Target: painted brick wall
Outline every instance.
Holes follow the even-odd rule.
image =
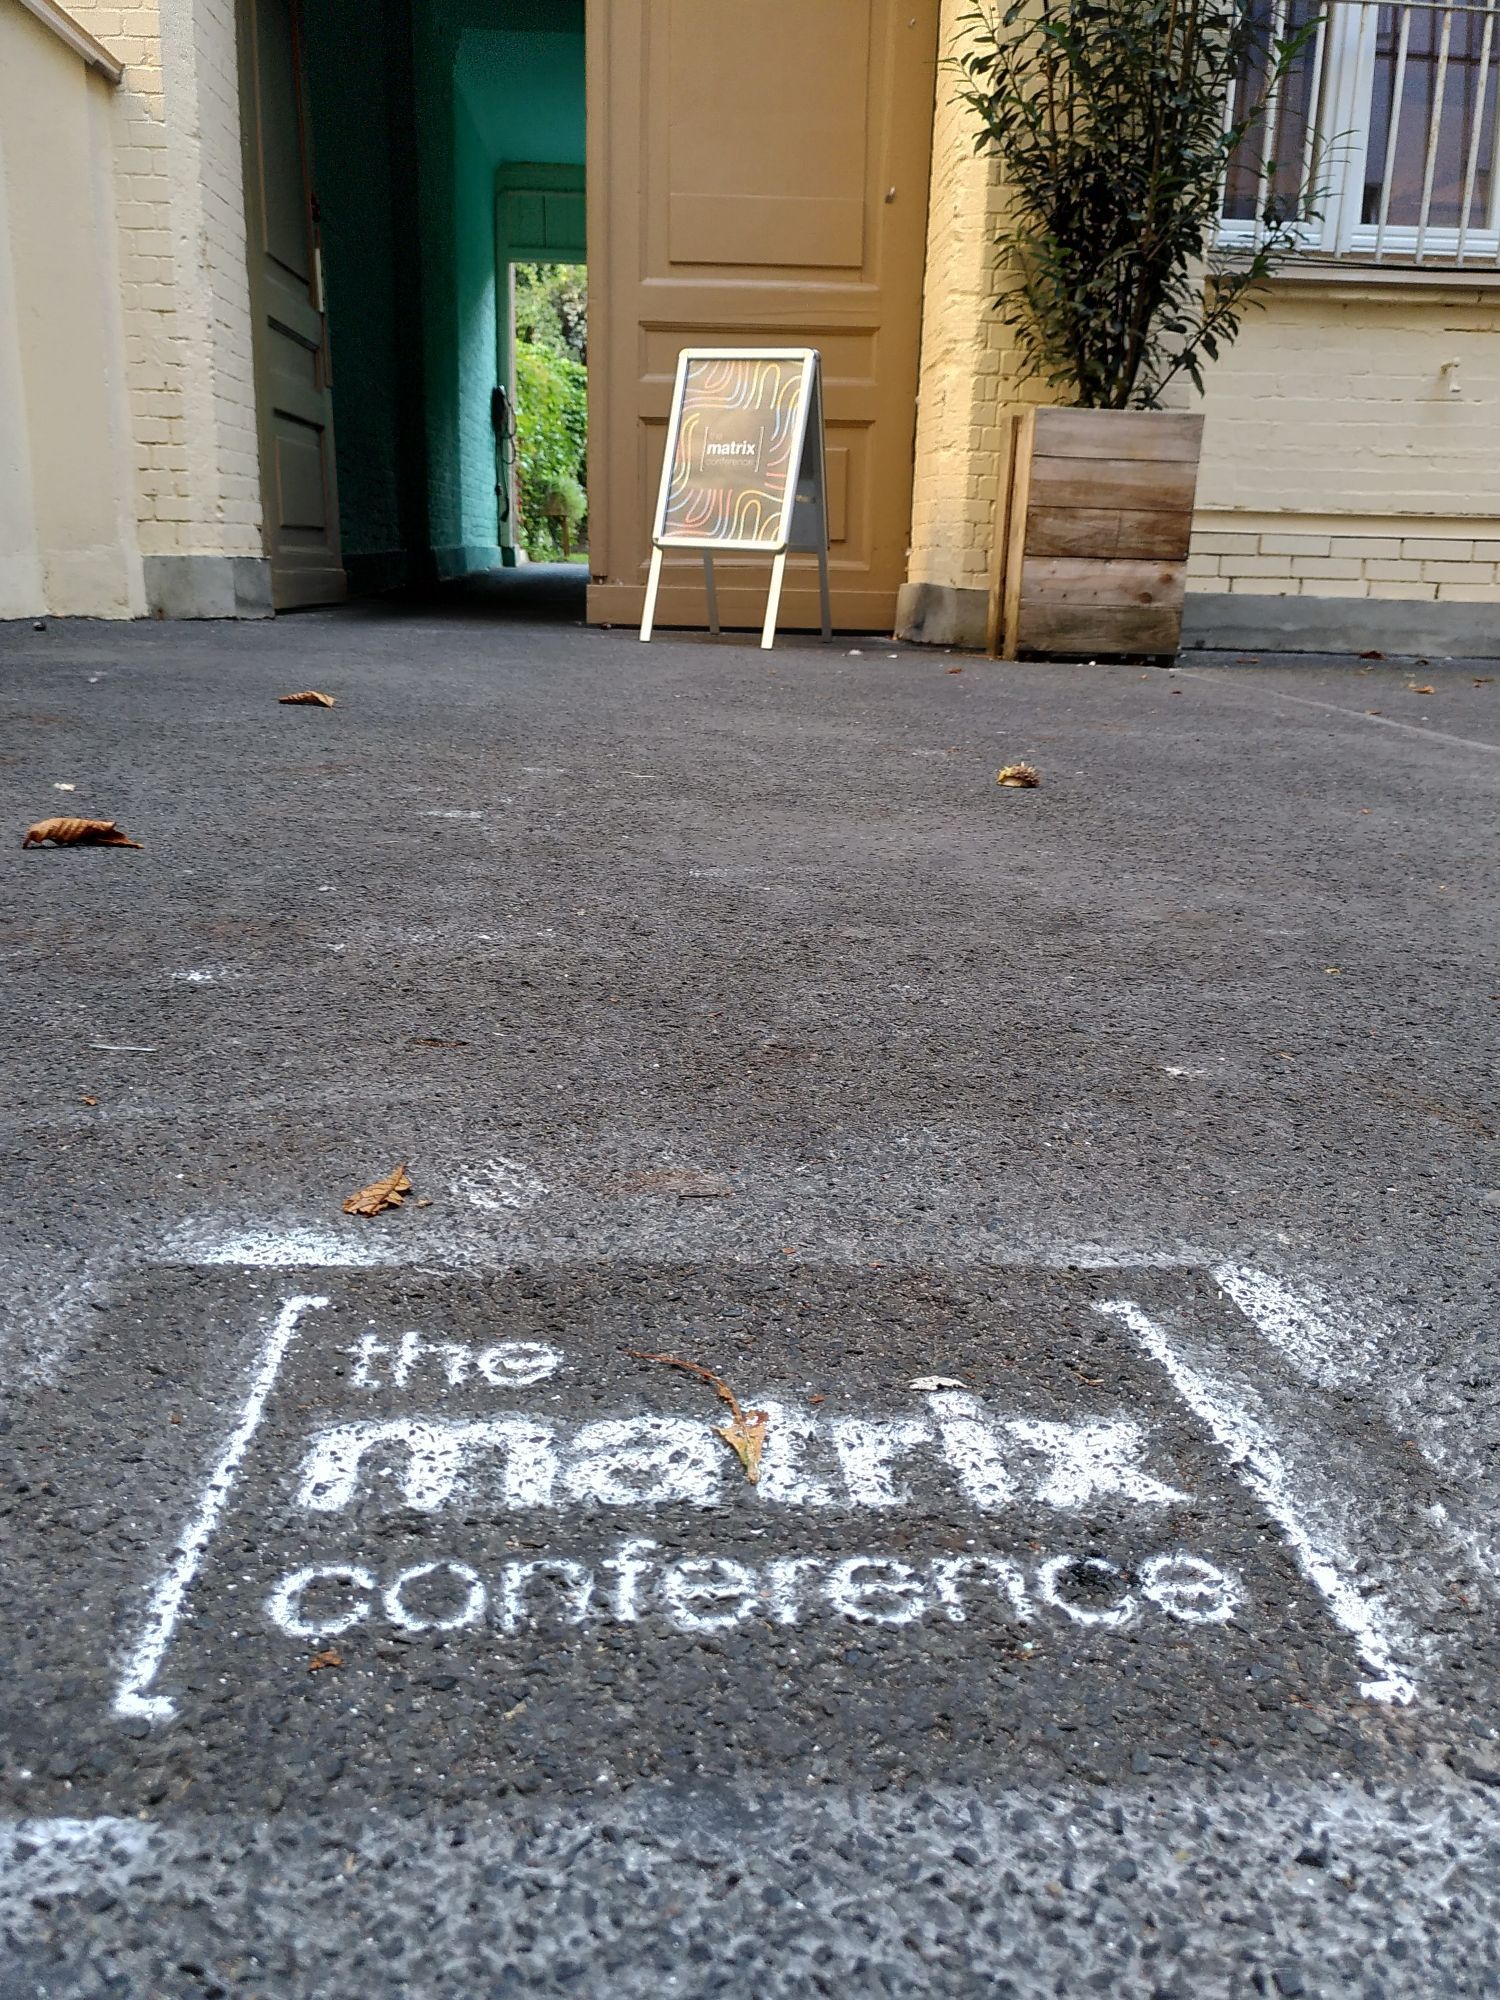
[[[263,549],[241,175],[234,0],[143,0],[137,5],[98,5],[76,0],[70,10],[127,68],[112,105],[123,299],[140,545],[143,555],[260,555]]]
[[[1443,602],[1500,602],[1500,288],[1364,286],[1350,282],[1279,286],[1208,379],[1204,453],[1188,587],[1241,594],[1389,598]]]
[[[995,230],[1001,192],[994,162],[974,155],[972,113],[954,102],[960,79],[940,63],[932,150],[909,575],[910,582],[985,589],[1004,436],[1004,412],[1014,404],[1011,340],[994,312]],[[940,58],[956,47],[970,0],[943,0],[939,32]]]

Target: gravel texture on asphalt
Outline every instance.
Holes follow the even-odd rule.
[[[7,1224],[0,1237],[4,1683],[0,1995],[29,1996],[706,1995],[1478,1995],[1493,1990],[1499,1832],[1495,1080],[1500,685],[1479,664],[1191,656],[1181,667],[992,665],[869,639],[704,642],[508,620],[464,599],[223,625],[0,627]],[[710,1383],[630,1350],[693,1359],[771,1419],[756,1487],[714,1427],[731,1416]],[[115,819],[143,848],[20,849],[26,825],[59,812]],[[381,1216],[346,1216],[343,1198],[405,1161],[413,1192]],[[1019,759],[1041,771],[1035,791],[994,784]],[[311,686],[333,709],[278,705]]]

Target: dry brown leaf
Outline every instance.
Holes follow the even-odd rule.
[[[1473,677],[1473,683],[1476,687],[1489,684],[1493,681],[1494,676],[1486,675],[1487,676]]]
[[[767,1411],[751,1410],[742,1417],[735,1417],[727,1424],[716,1428],[716,1433],[725,1441],[741,1460],[749,1484],[757,1484],[761,1459],[769,1418]]]
[[[50,842],[58,845],[93,844],[139,848],[143,845],[129,838],[118,827],[116,822],[78,817],[62,816],[43,819],[30,826],[23,837],[23,848]]]
[[[406,1163],[402,1163],[387,1176],[370,1184],[345,1200],[343,1207],[344,1213],[373,1216],[388,1208],[402,1204],[411,1186],[406,1170]]]
[[[1407,683],[1408,691],[1423,695],[1430,695],[1435,693],[1435,686],[1426,684]]]
[[[957,675],[962,674],[964,670],[962,666],[952,666],[946,670],[949,675]]]
[[[722,1379],[700,1364],[667,1354],[628,1350],[631,1357],[674,1367],[697,1376],[711,1385],[720,1399],[731,1408],[731,1422],[715,1430],[741,1460],[749,1483],[758,1483],[760,1462],[769,1420],[767,1410],[743,1410],[733,1392]]]
[[[1359,657],[1363,659],[1374,660],[1384,660],[1386,656],[1380,649],[1369,649],[1361,653]]]
[[[315,690],[306,690],[277,698],[281,705],[315,705],[330,708],[335,705],[334,699],[326,694]]]
[[[1002,787],[1023,788],[1037,787],[1040,783],[1040,777],[1035,768],[1024,762],[1019,762],[1001,768],[997,773],[996,783]]]
[[[79,1102],[86,1106],[93,1107],[97,1105],[98,1101],[96,1097],[89,1095],[81,1095]]]
[[[308,1673],[314,1673],[323,1669],[343,1667],[343,1658],[336,1648],[330,1647],[313,1655],[308,1667]]]

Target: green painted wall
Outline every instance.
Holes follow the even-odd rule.
[[[463,93],[455,91],[455,279],[457,295],[457,367],[456,400],[458,475],[458,541],[467,549],[485,549],[491,563],[499,561],[494,438],[490,414],[490,393],[495,381],[497,278],[493,239],[492,196],[493,167]]]
[[[584,162],[584,0],[318,0],[302,10],[334,365],[334,420],[345,553],[355,589],[397,581],[401,562],[414,580],[487,566],[499,561],[490,391],[498,376],[492,185],[496,166],[507,161]]]

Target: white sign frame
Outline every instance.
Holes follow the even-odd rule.
[[[710,633],[720,634],[713,553],[753,553],[771,556],[772,573],[760,645],[766,651],[773,646],[787,557],[791,552],[815,554],[818,559],[822,638],[832,638],[829,580],[826,460],[820,354],[816,348],[695,348],[680,349],[652,531],[652,553],[640,634],[641,643],[651,640],[665,550],[695,550],[703,559]],[[777,534],[774,540],[686,537],[667,533],[665,522],[689,367],[698,361],[752,361],[795,360],[803,363],[796,430]]]

